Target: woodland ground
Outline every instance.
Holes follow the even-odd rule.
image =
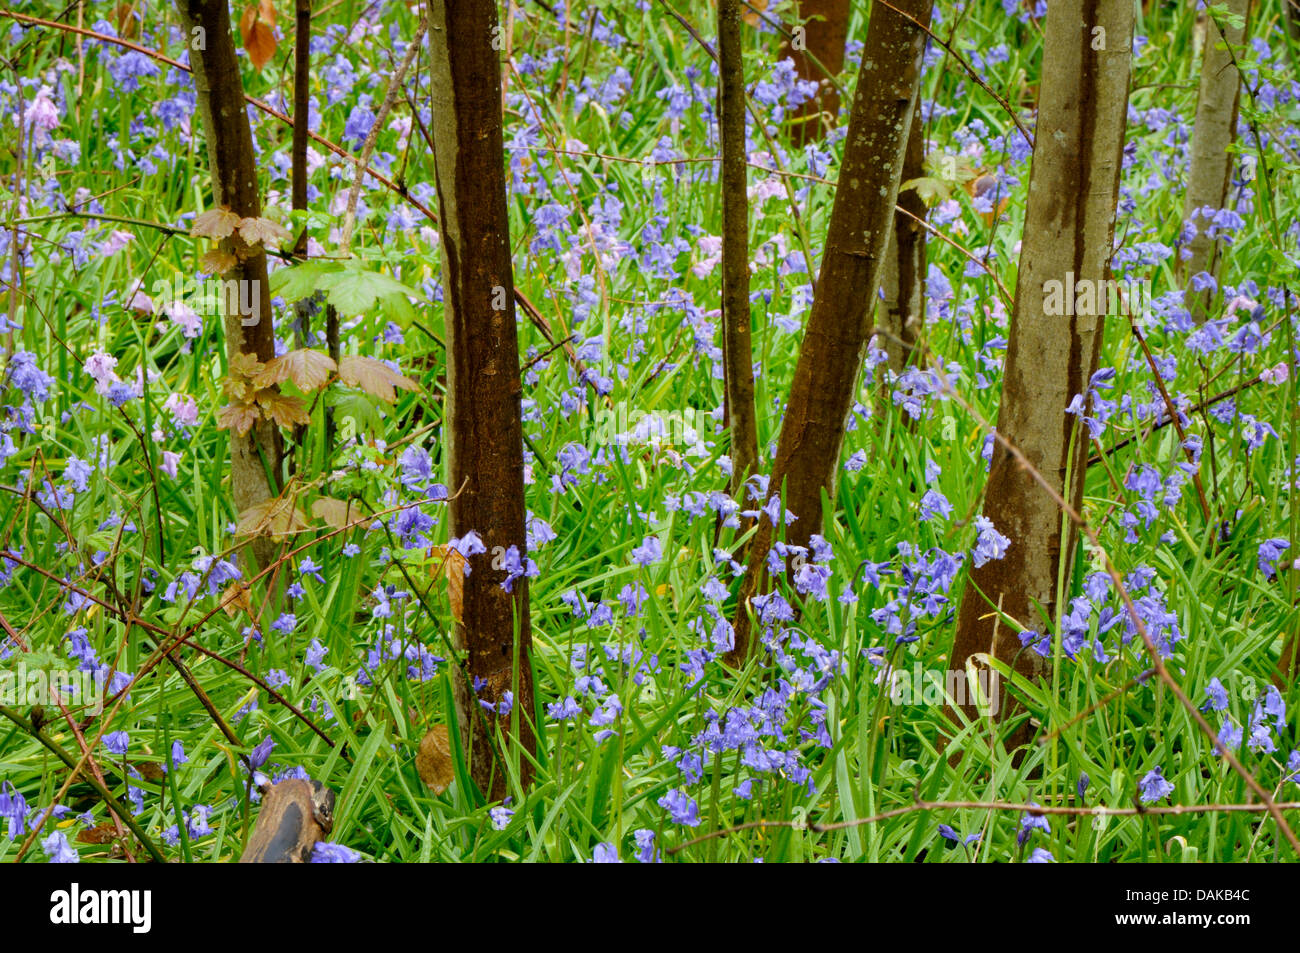
[[[803,613],[778,624],[759,661],[737,674],[720,663],[736,589],[721,419],[715,81],[711,59],[660,3],[588,2],[565,24],[563,3],[522,5],[506,70],[506,143],[515,281],[591,370],[586,380],[521,317],[536,702],[537,778],[503,805],[473,794],[460,764],[440,795],[420,778],[418,742],[449,715],[447,590],[439,430],[444,364],[438,229],[410,201],[371,179],[361,194],[353,269],[326,282],[343,316],[343,353],[380,358],[419,385],[387,400],[337,381],[315,394],[295,465],[304,526],[291,525],[274,579],[226,612],[218,599],[241,579],[227,479],[227,432],[216,427],[226,363],[219,317],[210,308],[165,305],[160,283],[192,295],[206,243],[188,232],[211,201],[188,75],[139,51],[11,19],[0,21],[3,162],[13,163],[16,111],[27,117],[19,199],[6,169],[0,249],[6,284],[19,264],[21,293],[6,296],[0,461],[2,665],[7,672],[82,671],[111,698],[84,733],[110,786],[165,857],[206,862],[238,857],[258,807],[247,763],[273,778],[305,773],[337,791],[333,858],[375,860],[1155,861],[1297,859],[1274,822],[1258,812],[1039,817],[978,804],[1132,807],[1248,803],[1250,792],[1159,679],[1091,545],[1082,546],[1054,634],[1026,645],[1053,658],[1050,682],[1004,685],[1038,726],[1027,755],[1013,760],[984,719],[959,731],[916,676],[944,672],[968,565],[1017,544],[977,528],[1023,222],[1031,150],[1006,111],[938,44],[929,45],[921,93],[933,194],[923,364],[894,376],[873,348],[845,446],[836,509],[789,598]],[[1295,685],[1270,685],[1285,635],[1296,630],[1295,381],[1286,359],[1297,332],[1299,51],[1270,0],[1253,15],[1231,208],[1217,225],[1230,245],[1210,323],[1191,324],[1174,277],[1199,60],[1194,3],[1140,5],[1114,265],[1118,277],[1150,282],[1150,307],[1138,319],[1167,392],[1187,413],[1182,442],[1126,318],[1107,320],[1084,509],[1180,685],[1278,801],[1300,801]],[[803,95],[768,29],[746,29],[748,89],[767,131],[751,124],[751,243],[759,446],[769,460],[800,342],[842,142],[793,147],[781,120]],[[118,857],[104,803],[16,722],[0,721],[0,861]],[[313,131],[350,152],[358,151],[417,18],[405,5],[344,0],[319,12],[312,50]],[[933,27],[1029,127],[1041,72],[1041,19],[1015,2],[939,3]],[[309,215],[289,216],[289,126],[250,108],[268,217],[311,230],[313,254],[334,253],[352,166],[313,141]],[[430,79],[418,66],[379,138],[373,167],[436,209],[427,126]],[[84,27],[184,60],[187,51],[173,8],[139,3],[133,25],[96,1],[85,5]],[[272,261],[279,348],[321,345],[321,316],[303,336],[290,301],[321,283],[321,272]],[[282,10],[280,50],[262,70],[243,61],[246,92],[288,113],[292,18]],[[229,739],[174,668],[158,663],[151,637],[205,620],[180,655],[237,741]],[[337,532],[320,497],[355,500],[374,523]],[[856,82],[866,4],[855,10],[843,84]],[[974,170],[997,176],[998,209],[960,186]],[[48,704],[49,736],[75,757],[80,741]],[[712,38],[711,6],[673,5]],[[695,837],[760,819],[788,822],[690,843]],[[17,2],[15,12],[52,19],[57,3]],[[953,765],[940,750],[955,734],[968,756]],[[1184,446],[1198,464],[1206,505],[1190,479]],[[913,809],[918,799],[977,805]]]

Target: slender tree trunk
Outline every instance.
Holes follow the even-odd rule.
[[[799,19],[789,24],[795,40],[783,39],[780,58],[792,57],[797,72],[801,79],[819,82],[820,88],[817,96],[797,108],[791,116],[791,138],[800,145],[818,141],[836,124],[840,105],[839,91],[826,75],[838,76],[843,70],[850,15],[850,0],[803,0],[799,4]]]
[[[1052,0],[1045,22],[1044,71],[1017,289],[1013,309],[997,429],[1077,511],[1082,506],[1087,436],[1065,409],[1075,394],[1084,394],[1097,365],[1102,336],[1101,316],[1051,314],[1049,282],[1099,282],[1108,277],[1127,114],[1133,10],[1132,0]],[[965,662],[976,653],[989,653],[1032,678],[1046,671],[1046,660],[1022,646],[1014,627],[996,617],[997,608],[1027,630],[1045,631],[1037,609],[1055,615],[1059,578],[1069,578],[1076,533],[1049,496],[999,443],[993,452],[983,514],[1010,542],[1003,559],[991,559],[971,571],[962,601],[950,665],[964,689]],[[964,711],[973,718],[977,709],[968,703]],[[999,716],[1006,716],[1009,706],[1003,702]],[[955,700],[974,700],[970,693]]]
[[[251,133],[226,0],[179,0],[179,10],[187,35],[196,37],[195,29],[202,29],[203,49],[190,49],[190,61],[197,93],[197,107],[206,141],[215,203],[243,217],[261,217],[260,194]],[[248,247],[236,235],[222,241],[224,246],[238,257],[238,263],[222,277],[225,282],[238,281],[252,293],[228,296],[224,325],[228,360],[249,352],[264,362],[275,356],[271,301],[265,253],[260,246]],[[243,435],[229,431],[233,502],[239,513],[271,497],[277,490],[267,478],[280,479],[282,443],[277,427],[264,419]],[[259,560],[265,562],[272,551],[267,540],[259,537],[253,548]],[[258,300],[257,314],[241,312],[243,301]],[[241,302],[236,307],[230,297]]]
[[[308,208],[307,189],[307,163],[309,108],[311,0],[295,0],[295,42],[292,145],[291,154],[291,195],[292,209],[303,212]],[[310,335],[312,311],[319,306],[320,295],[314,294],[298,301],[295,305],[298,328],[296,336],[299,348],[305,345]],[[294,254],[300,258],[306,257],[308,234],[305,224],[295,241]],[[301,447],[306,439],[307,429],[306,425],[298,425],[294,431],[294,444]]]
[[[292,156],[292,209],[304,211],[308,208],[307,171],[307,154],[309,134],[310,44],[311,0],[295,0],[295,48]],[[297,256],[305,256],[307,245],[307,231],[305,226],[297,238],[294,251]],[[299,313],[304,336],[308,330],[306,313],[301,309]]]
[[[751,337],[746,138],[746,116],[740,0],[720,0],[718,7],[719,67],[719,118],[722,161],[720,183],[723,214],[722,251],[722,311],[726,412],[731,439],[732,490],[740,489],[745,479],[757,471],[758,453]]]
[[[512,546],[526,560],[521,394],[506,197],[500,63],[493,45],[497,23],[496,5],[475,0],[431,0],[429,20],[433,129],[445,296],[448,374],[444,432],[449,458],[452,531],[458,538],[476,530],[488,550],[469,559],[471,574],[464,579],[463,618],[456,628],[457,644],[467,653],[466,673],[479,687],[476,698],[470,696],[463,677],[455,680],[462,738],[470,738],[472,777],[484,792],[497,799],[507,791],[507,775],[496,740],[498,728],[510,745],[530,754],[535,751],[527,579],[514,579],[512,592],[505,592],[499,558]],[[523,785],[532,777],[527,756],[517,760]],[[499,714],[508,693],[514,694],[509,716]],[[491,714],[478,705],[479,700],[492,707]]]
[[[1212,17],[1207,18],[1197,111],[1190,147],[1190,167],[1183,217],[1186,224],[1200,208],[1222,209],[1226,203],[1231,170],[1236,158],[1227,151],[1235,138],[1240,87],[1238,70],[1225,43],[1237,48],[1244,40],[1249,0],[1227,0],[1230,14],[1242,17],[1242,27],[1220,24]],[[1184,280],[1188,280],[1202,272],[1218,275],[1221,244],[1208,238],[1209,222],[1198,215],[1194,222],[1197,230],[1189,245],[1192,257],[1181,263]],[[1209,289],[1194,293],[1189,286],[1186,296],[1187,307],[1198,322],[1204,322],[1213,294]]]
[[[823,257],[768,488],[769,498],[781,495],[786,510],[798,518],[787,529],[788,541],[805,547],[822,526],[822,491],[833,497],[846,418],[852,407],[889,237],[908,138],[918,96],[922,52],[926,35],[917,23],[928,25],[932,4],[929,0],[896,0],[897,11],[879,3],[873,7]],[[741,664],[751,652],[749,601],[762,586],[765,562],[773,540],[773,521],[764,516],[752,541],[735,620],[735,644],[726,661]]]
[[[918,220],[925,218],[927,207],[915,188],[899,193],[893,228],[886,255],[882,280],[881,325],[890,367],[898,373],[908,364],[924,323],[924,286],[926,271],[925,230]],[[907,181],[924,176],[924,133],[919,104],[911,124],[901,179]]]

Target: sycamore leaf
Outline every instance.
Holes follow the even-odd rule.
[[[220,385],[223,392],[227,398],[235,402],[248,403],[252,395],[253,388],[248,380],[241,377],[227,376],[221,380]]]
[[[333,280],[321,283],[321,287],[328,287],[328,300],[341,314],[350,316],[360,314],[371,309],[380,297],[394,293],[415,294],[400,282],[377,272],[349,270]]]
[[[244,435],[257,423],[261,416],[258,409],[255,405],[240,402],[228,404],[219,409],[217,415],[217,423],[218,429],[230,429],[240,435]]]
[[[339,267],[336,263],[323,261],[307,261],[278,269],[270,275],[270,287],[273,294],[281,297],[289,304],[307,297],[317,291],[325,274],[339,271]]]
[[[419,776],[434,793],[440,795],[445,792],[455,775],[453,760],[448,729],[445,724],[437,724],[432,727],[421,740],[415,760]]]
[[[418,390],[418,384],[379,361],[370,357],[349,355],[341,358],[338,370],[340,379],[346,384],[359,387],[368,393],[388,403],[393,403],[396,398],[394,387],[400,387],[410,390]]]
[[[229,361],[229,375],[249,379],[255,378],[261,371],[264,365],[257,359],[256,355],[250,352],[241,352]]]
[[[226,208],[219,207],[204,212],[196,216],[190,233],[191,237],[204,237],[217,240],[226,238],[233,235],[241,220],[240,216]]]
[[[277,44],[273,30],[276,18],[274,8],[270,0],[261,0],[261,3],[251,5],[243,11],[239,22],[241,36],[250,61],[256,70],[261,70],[276,52]]]
[[[281,536],[308,528],[307,520],[293,504],[291,500],[276,497],[266,500],[251,507],[239,514],[236,529],[236,536],[260,535]]]
[[[270,219],[259,217],[255,218],[244,218],[239,221],[238,229],[241,238],[250,245],[274,243],[278,245],[290,240],[292,236],[288,229]]]
[[[940,202],[948,200],[950,193],[948,186],[940,180],[930,177],[921,177],[904,181],[900,186],[900,193],[914,188],[927,207],[932,207]]]
[[[349,501],[345,501],[327,497],[322,497],[313,502],[311,508],[312,516],[339,530],[351,524],[359,525],[363,528],[369,528],[372,520],[360,518],[362,514],[357,504]]]
[[[306,393],[323,387],[328,381],[331,373],[337,369],[336,363],[327,355],[311,349],[296,349],[276,357],[269,361],[254,379],[255,386],[259,388],[270,388],[288,379]]]
[[[273,389],[257,391],[256,400],[265,415],[279,426],[287,428],[298,424],[305,425],[311,423],[305,402],[300,397],[287,395]]]
[[[230,252],[222,248],[214,247],[203,254],[198,261],[199,268],[207,274],[222,275],[235,268],[238,263],[238,258]]]

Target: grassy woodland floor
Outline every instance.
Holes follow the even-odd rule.
[[[338,794],[332,835],[317,859],[381,861],[1202,861],[1298,859],[1277,823],[1259,810],[1158,813],[1167,807],[1258,804],[1148,659],[1096,549],[1086,542],[1053,625],[1023,639],[1053,662],[1048,682],[1003,682],[1035,737],[1019,760],[1001,744],[1013,724],[954,726],[926,672],[943,676],[968,568],[1018,544],[978,522],[1024,216],[1031,149],[1006,111],[934,42],[921,81],[931,199],[924,363],[895,376],[871,348],[825,539],[765,606],[762,657],[739,673],[722,666],[739,572],[722,418],[715,72],[702,46],[658,3],[586,2],[565,23],[563,2],[515,10],[506,72],[506,145],[515,282],[574,351],[555,350],[521,314],[529,520],[530,595],[539,746],[534,783],[503,802],[479,798],[457,757],[416,758],[422,737],[449,720],[452,611],[440,435],[444,361],[438,230],[417,207],[435,208],[427,70],[418,62],[378,136],[372,167],[410,194],[367,180],[348,267],[271,263],[278,347],[324,346],[320,308],[303,330],[291,302],[322,288],[341,313],[343,353],[382,360],[415,388],[368,364],[305,395],[310,420],[293,455],[295,505],[262,516],[278,530],[276,570],[247,591],[228,486],[228,431],[217,427],[226,363],[221,324],[192,225],[212,204],[189,76],[163,60],[86,35],[0,18],[0,190],[4,368],[0,393],[0,669],[17,677],[76,673],[75,733],[55,706],[1,693],[0,861],[101,861],[131,854],[208,862],[238,858],[259,806],[249,766],[271,778],[309,774]],[[1209,323],[1192,323],[1175,273],[1202,32],[1193,3],[1140,5],[1114,264],[1116,277],[1150,284],[1142,326],[1151,363],[1122,317],[1108,320],[1092,410],[1085,512],[1179,684],[1246,768],[1280,802],[1300,802],[1295,683],[1271,684],[1286,634],[1296,632],[1296,378],[1286,357],[1297,333],[1299,42],[1287,38],[1277,0],[1253,11],[1229,208],[1214,224],[1228,245]],[[783,117],[805,97],[770,28],[745,28],[747,88],[767,133],[750,123],[751,252],[759,446],[769,461],[797,355],[842,141],[792,146]],[[352,154],[359,150],[418,19],[404,4],[320,4],[312,47],[312,131]],[[1009,0],[939,3],[932,27],[1030,128],[1041,71],[1042,14]],[[267,216],[309,234],[312,255],[335,255],[353,167],[317,140],[311,143],[310,213],[289,215],[290,126],[250,108]],[[185,61],[188,51],[172,7],[85,3],[82,27]],[[291,112],[292,11],[280,8],[278,51],[261,70],[242,58],[245,90],[278,111]],[[50,749],[80,759],[82,743],[139,831],[121,838],[97,790]],[[855,84],[867,10],[855,8],[842,85]],[[178,656],[198,691],[155,648],[193,628]],[[670,4],[712,39],[711,5]],[[1152,377],[1152,362],[1184,417],[1181,436]],[[17,2],[15,13],[56,20],[59,3]],[[996,190],[976,199],[962,185],[976,172],[996,177]],[[102,715],[77,701],[107,693]]]

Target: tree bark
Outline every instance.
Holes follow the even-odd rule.
[[[1133,10],[1131,0],[1053,0],[1046,17],[1042,86],[1017,289],[1014,302],[997,429],[1077,511],[1082,508],[1087,434],[1065,410],[1075,394],[1084,394],[1097,365],[1102,336],[1101,317],[1047,315],[1048,281],[1100,282],[1107,277],[1111,254],[1127,114]],[[971,571],[961,604],[950,666],[965,691],[965,662],[974,654],[988,652],[1030,678],[1047,670],[1047,660],[1022,646],[1014,627],[997,618],[997,608],[1027,629],[1043,632],[1039,606],[1051,617],[1057,608],[1058,578],[1068,579],[1077,533],[1047,492],[998,443],[993,452],[983,513],[1011,541],[1005,555]],[[1104,29],[1104,49],[1095,49],[1098,28]],[[961,707],[972,718],[977,709],[969,702]],[[1005,717],[1010,707],[1002,703],[998,716]],[[966,693],[955,700],[970,702],[974,696]]]
[[[187,36],[201,28],[204,49],[190,49],[190,61],[197,93],[197,109],[205,136],[215,203],[243,217],[261,217],[261,201],[251,133],[226,0],[177,0]],[[238,281],[252,293],[232,296],[239,304],[227,298],[224,326],[228,361],[248,352],[264,363],[276,355],[266,257],[260,245],[249,248],[235,235],[221,243],[239,258],[236,266],[222,276],[223,281]],[[262,420],[244,435],[229,431],[232,493],[236,512],[241,512],[271,497],[277,491],[267,477],[277,480],[281,477],[282,441],[278,430],[271,421]],[[265,563],[272,551],[266,539],[258,537],[252,548],[259,561]],[[252,301],[255,295],[259,307],[256,315],[242,311],[244,301]]]
[[[925,229],[917,219],[925,219],[927,208],[916,188],[899,193],[893,227],[885,259],[882,281],[881,326],[890,368],[899,374],[909,362],[924,323],[924,283],[926,275]],[[924,132],[918,104],[910,129],[901,180],[907,181],[924,176]]]
[[[464,579],[463,615],[456,627],[456,642],[466,653],[465,673],[479,688],[475,698],[461,676],[455,679],[460,737],[469,739],[472,778],[494,800],[507,792],[506,752],[497,748],[497,729],[516,752],[535,753],[527,579],[514,579],[512,593],[501,587],[506,574],[493,563],[513,545],[526,560],[521,393],[506,197],[500,63],[493,45],[497,24],[496,5],[475,0],[431,0],[429,25],[434,146],[445,296],[448,373],[444,431],[453,498],[450,505],[452,533],[459,538],[476,530],[488,551],[468,558],[471,574]],[[517,758],[521,784],[528,784],[532,773],[528,756]],[[508,691],[514,694],[511,714],[498,714]]]
[[[742,488],[745,479],[757,471],[758,454],[751,335],[747,181],[746,118],[740,0],[720,0],[718,7],[719,65],[719,120],[721,147],[721,168],[720,185],[723,222],[721,254],[723,346],[727,420],[729,425],[733,492]]]
[[[1224,46],[1225,42],[1235,48],[1244,42],[1249,0],[1228,0],[1229,13],[1242,17],[1242,27],[1223,24],[1223,31],[1212,16],[1207,19],[1197,110],[1190,148],[1190,168],[1183,215],[1184,224],[1201,208],[1222,209],[1227,199],[1230,176],[1235,157],[1227,152],[1235,137],[1240,89],[1239,74],[1231,53]],[[1186,281],[1203,271],[1217,276],[1222,245],[1206,235],[1211,224],[1199,215],[1195,220],[1197,230],[1189,245],[1191,257],[1180,265]],[[1188,287],[1185,303],[1195,320],[1203,323],[1214,294],[1208,289],[1194,292]]]
[[[931,0],[897,0],[894,10],[880,3],[873,7],[822,261],[768,487],[768,499],[781,494],[785,509],[798,518],[787,530],[788,541],[805,547],[822,526],[822,490],[833,498],[846,418],[852,407],[890,231],[911,123],[917,100],[925,33],[917,24],[929,25]],[[726,661],[741,664],[751,653],[749,602],[763,584],[765,561],[773,541],[773,522],[763,515],[751,544],[735,620],[735,644]]]
[[[309,110],[311,0],[295,0],[295,23],[293,125],[291,156],[291,204],[295,211],[307,211],[307,162]],[[319,296],[314,294],[295,302],[295,313],[298,323],[296,338],[299,347],[305,347],[310,335],[312,311],[319,307]],[[307,251],[308,231],[305,224],[296,239],[293,251],[298,258],[305,258]],[[299,447],[304,445],[308,429],[306,425],[297,425],[294,431],[294,444]]]
[[[791,114],[791,139],[799,145],[820,141],[826,132],[836,125],[840,104],[839,91],[826,75],[838,76],[843,70],[850,15],[850,0],[803,0],[799,5],[799,21],[790,25],[803,49],[799,49],[790,39],[783,39],[780,58],[792,58],[799,78],[819,82],[819,91],[816,97],[801,105]],[[800,35],[795,28],[803,28]]]

